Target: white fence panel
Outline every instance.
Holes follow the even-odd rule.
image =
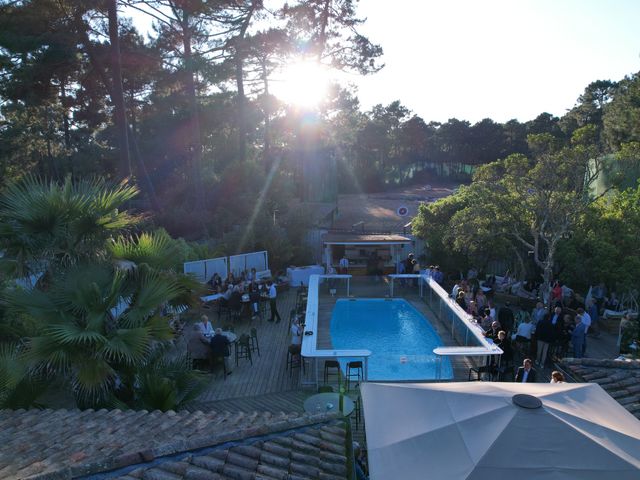
[[[218,257],[220,258],[208,259],[204,261],[205,265],[206,279],[210,280],[216,272],[222,279],[226,278],[228,274],[228,259],[225,257]]]
[[[187,262],[183,264],[183,270],[184,274],[191,275],[195,277],[199,282],[204,283],[208,280],[206,276],[206,270],[205,261],[200,260],[198,261]]]
[[[269,269],[268,264],[268,256],[267,251],[262,251],[258,252],[254,252],[246,254],[242,254],[229,257],[229,264],[230,270],[235,276],[240,275],[242,271],[247,271],[255,268],[257,272],[265,271]]]

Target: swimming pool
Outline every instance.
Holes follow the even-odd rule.
[[[440,376],[437,375],[437,358],[433,351],[435,347],[442,346],[442,341],[426,318],[408,302],[402,299],[370,299],[362,300],[338,299],[333,310],[330,327],[330,333],[334,349],[367,349],[372,352],[368,365],[368,380],[417,380],[450,379],[454,377],[450,361],[445,357],[442,361]]]

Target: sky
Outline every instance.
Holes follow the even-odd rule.
[[[545,112],[560,116],[573,107],[587,85],[596,80],[619,80],[640,70],[640,0],[359,0],[358,15],[367,20],[358,30],[383,47],[385,67],[378,73],[363,77],[357,74],[339,75],[339,81],[356,85],[363,110],[367,110],[377,104],[385,105],[397,100],[426,121],[446,122],[450,117],[474,123],[488,117],[502,123],[514,118],[524,123]],[[295,93],[294,98],[304,97],[298,78],[293,78],[280,89]],[[150,26],[136,15],[136,23],[143,31]]]
[[[487,117],[502,123],[514,118],[524,122],[544,112],[560,116],[573,107],[586,86],[596,80],[619,80],[640,70],[640,0],[474,0],[360,0],[359,15],[368,19],[360,31],[384,48],[384,68],[377,74],[361,78],[348,76],[359,88],[358,96],[365,110],[378,103],[387,104],[397,99],[426,121],[444,122],[453,117],[474,123]]]

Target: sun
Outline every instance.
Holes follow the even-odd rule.
[[[272,81],[272,94],[287,104],[304,108],[310,108],[318,106],[325,98],[327,94],[330,81],[328,71],[325,67],[314,61],[302,61],[286,65]]]

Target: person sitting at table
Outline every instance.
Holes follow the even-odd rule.
[[[213,291],[217,293],[217,292],[222,286],[222,280],[219,274],[218,273],[214,273],[214,274],[209,281],[208,284]]]
[[[230,342],[228,338],[222,332],[222,328],[217,328],[215,331],[215,334],[211,339],[209,344],[211,349],[213,359],[222,358],[226,375],[232,374],[229,360],[230,352]]]
[[[201,315],[201,321],[197,324],[196,324],[202,336],[206,338],[205,343],[208,343],[210,338],[214,335],[214,331],[212,326],[207,315]]]

